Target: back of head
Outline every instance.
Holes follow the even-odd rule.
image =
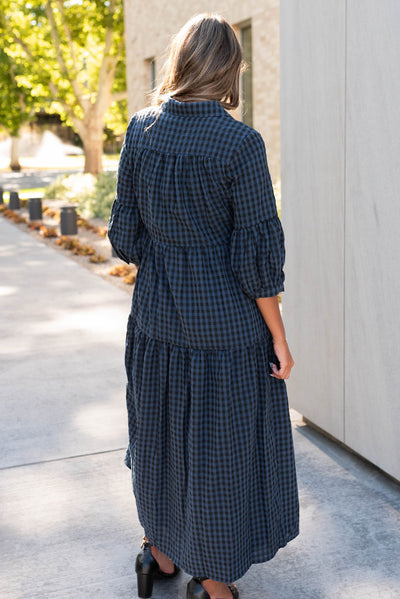
[[[164,80],[154,93],[155,101],[158,105],[170,96],[182,101],[218,100],[227,109],[235,109],[239,104],[239,81],[240,73],[243,67],[242,50],[233,28],[221,15],[204,13],[195,16],[189,20],[173,38],[165,68]]]

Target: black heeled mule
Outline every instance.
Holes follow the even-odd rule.
[[[173,578],[180,572],[180,568],[174,564],[174,572],[170,573],[166,573],[161,570],[157,561],[153,556],[151,552],[151,545],[144,537],[143,539],[140,552],[136,558],[135,570],[137,574],[138,595],[140,599],[150,599],[152,595],[154,579],[159,578]]]
[[[202,581],[207,580],[207,577],[193,577],[189,582],[187,586],[187,599],[210,599],[210,595],[201,584]],[[239,594],[238,590],[236,586],[232,584],[228,584],[228,587],[232,594],[233,599],[239,599]]]

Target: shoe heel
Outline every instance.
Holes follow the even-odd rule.
[[[201,583],[201,579],[197,577],[193,577],[189,582],[187,586],[187,590],[186,599],[210,599],[210,595],[208,593],[204,588]]]
[[[150,599],[152,594],[154,578],[152,573],[145,574],[141,573],[137,573],[137,579],[138,595],[140,599]]]

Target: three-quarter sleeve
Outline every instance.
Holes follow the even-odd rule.
[[[230,241],[230,260],[232,269],[243,291],[252,299],[275,296],[284,289],[285,240],[282,225],[277,212],[276,203],[267,161],[265,145],[260,133],[253,129],[249,132],[236,150],[230,165],[231,179],[231,192],[234,226]]]
[[[136,196],[133,183],[133,151],[130,142],[130,136],[132,128],[134,125],[134,119],[130,120],[121,152],[118,167],[116,196],[112,206],[110,218],[108,226],[108,237],[113,247],[119,258],[128,263],[133,263],[139,266],[141,262],[145,228],[138,209]]]

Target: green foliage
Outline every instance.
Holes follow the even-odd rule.
[[[95,176],[91,174],[77,174],[58,177],[55,182],[46,188],[44,194],[44,199],[55,199],[76,205],[79,211],[84,218],[90,218],[97,217],[108,220],[116,193],[116,173],[107,171]]]
[[[123,27],[123,0],[32,0],[28,3],[22,0],[0,0],[0,30],[3,50],[0,59],[0,81],[3,89],[12,90],[12,101],[7,94],[2,94],[4,104],[19,106],[8,72],[8,62],[12,63],[17,74],[17,91],[23,90],[27,107],[29,98],[40,108],[59,113],[62,119],[75,128],[86,145],[95,121],[104,124],[120,133],[125,129],[127,118],[126,104],[118,105],[126,96],[126,84]],[[0,109],[0,120],[8,129],[10,118],[6,117],[6,111]]]
[[[87,198],[92,194],[95,185],[96,177],[91,174],[75,174],[71,175],[61,175],[51,184],[45,188],[43,196],[44,199],[55,199],[63,201],[67,203],[77,204],[79,198]]]
[[[117,136],[126,132],[127,125],[128,119],[128,103],[125,99],[120,101],[112,103],[109,109],[105,115],[105,124],[106,130],[112,130],[113,136]],[[107,136],[107,131],[105,131],[105,139]]]
[[[109,215],[110,217],[111,207],[116,194],[116,173],[107,171],[98,174],[94,181],[92,189],[88,194],[79,194],[76,200],[78,204],[81,214],[86,218],[98,217],[108,221]]]
[[[32,98],[30,88],[22,83],[18,74],[18,67],[3,49],[4,48],[0,48],[0,86],[2,90],[7,90],[6,94],[3,91],[0,95],[0,126],[13,136],[17,136],[20,128],[22,124],[30,119],[32,112]]]
[[[95,184],[94,195],[94,199],[92,211],[93,216],[96,216],[108,220],[110,215],[112,204],[116,195],[116,172],[111,172],[107,171],[99,174]]]

